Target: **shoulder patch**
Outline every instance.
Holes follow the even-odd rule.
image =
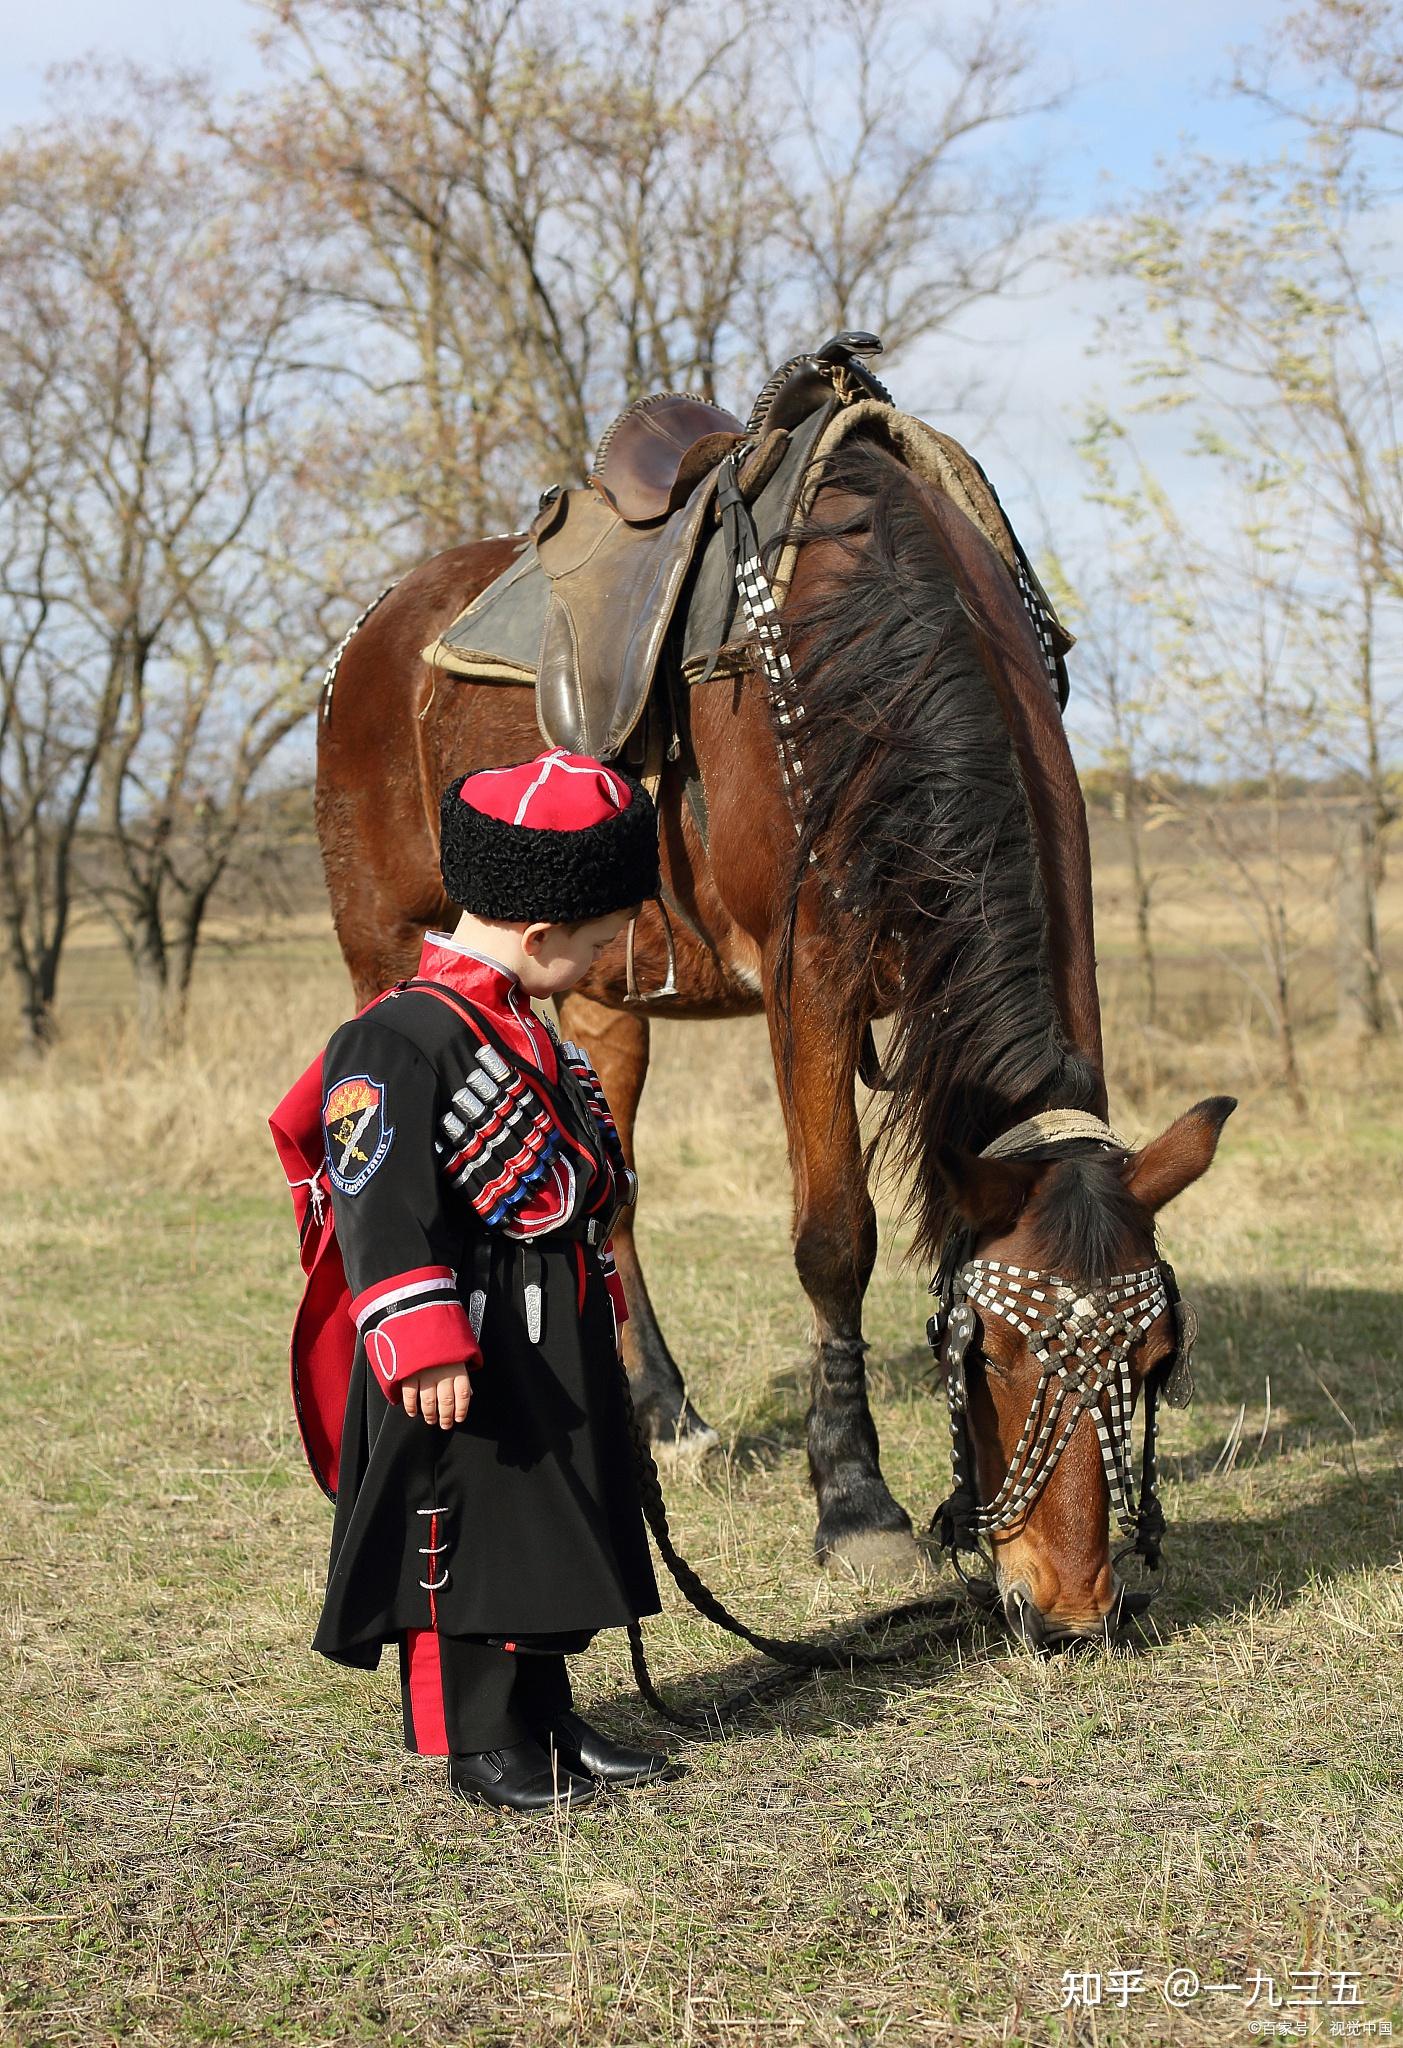
[[[386,1119],[386,1091],[384,1083],[362,1073],[336,1082],[327,1093],[322,1111],[329,1175],[335,1187],[347,1197],[358,1194],[384,1160],[395,1132]]]

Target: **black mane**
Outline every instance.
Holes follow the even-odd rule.
[[[849,517],[808,521],[798,539],[835,543],[847,556],[846,570],[819,595],[789,602],[784,621],[794,669],[795,735],[807,798],[790,895],[781,961],[781,988],[789,987],[800,897],[813,857],[842,894],[828,987],[845,1014],[862,1021],[872,1013],[874,978],[884,952],[892,952],[902,971],[884,1063],[891,1090],[869,1153],[887,1151],[911,1189],[918,1252],[934,1257],[951,1216],[935,1153],[942,1142],[976,1151],[1004,1128],[1044,1107],[1097,1108],[1099,1076],[1068,1044],[1056,1010],[1049,968],[1048,914],[1027,798],[974,625],[941,536],[925,507],[925,487],[881,446],[853,437],[825,467],[824,481],[860,501]]]

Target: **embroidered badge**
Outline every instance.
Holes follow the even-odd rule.
[[[358,1194],[385,1158],[395,1131],[385,1121],[385,1085],[362,1074],[337,1082],[327,1095],[323,1112],[329,1173],[335,1187],[347,1197]]]

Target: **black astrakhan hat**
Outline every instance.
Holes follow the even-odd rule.
[[[440,860],[446,894],[472,915],[504,922],[580,923],[622,910],[657,894],[660,886],[657,818],[653,801],[641,784],[620,769],[555,748],[528,762],[456,778],[442,794]]]

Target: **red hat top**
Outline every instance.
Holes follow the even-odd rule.
[[[549,831],[574,831],[596,825],[630,806],[633,792],[621,776],[593,757],[578,756],[557,747],[526,763],[475,772],[463,781],[458,792],[461,799],[483,815],[514,825]]]

